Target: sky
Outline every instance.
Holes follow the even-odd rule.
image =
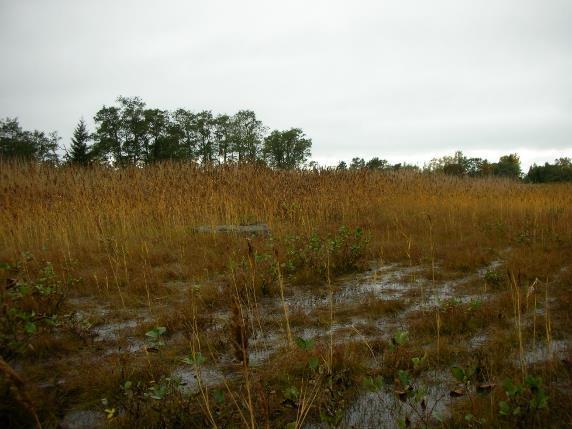
[[[141,97],[149,106],[172,110],[179,107],[225,113],[251,108],[270,129],[302,128],[313,141],[312,158],[325,166],[358,156],[368,159],[375,156],[394,162],[422,163],[457,150],[494,161],[502,154],[519,152],[524,167],[572,154],[572,1],[568,0],[302,0],[215,0],[201,1],[97,0],[0,0],[0,117],[18,117],[24,129],[56,130],[67,145],[74,127],[83,116],[93,128],[92,116],[104,105],[111,105],[119,95]]]

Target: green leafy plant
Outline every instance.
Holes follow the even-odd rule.
[[[378,391],[383,387],[384,383],[383,377],[381,376],[375,376],[377,377],[370,376],[366,376],[363,380],[362,384],[364,388],[368,390],[373,392]]]
[[[451,367],[451,372],[454,378],[465,385],[470,384],[471,380],[475,374],[475,369],[476,368],[472,367],[466,369],[456,366]]]
[[[394,334],[393,339],[394,344],[399,345],[404,345],[409,339],[409,333],[406,331],[399,331]]]
[[[315,339],[305,339],[301,337],[296,337],[295,340],[296,345],[302,350],[307,351],[311,351],[315,346]],[[308,359],[308,367],[312,370],[316,370],[319,366],[320,361],[318,356],[310,356]]]
[[[43,331],[50,330],[61,323],[60,309],[70,285],[78,281],[68,278],[65,274],[58,277],[51,262],[45,262],[38,270],[34,268],[34,258],[28,254],[24,254],[22,260],[12,264],[4,263],[0,265],[0,277],[4,277],[6,287],[0,294],[0,352],[3,356],[9,357],[22,352],[26,349],[33,337]]]
[[[167,394],[167,385],[164,383],[160,383],[154,385],[150,387],[147,395],[152,399],[156,400],[160,400],[164,399]]]
[[[511,421],[520,427],[524,427],[529,424],[531,424],[539,417],[541,412],[548,409],[548,402],[549,398],[544,391],[542,378],[531,375],[528,375],[522,384],[514,382],[512,379],[506,379],[503,383],[503,388],[507,399],[499,402],[499,414],[505,419]]]
[[[287,386],[282,392],[285,399],[286,400],[294,404],[296,404],[299,398],[300,393],[297,387],[295,386]]]
[[[414,381],[412,374],[406,370],[397,370],[396,388],[395,391],[400,401],[407,405],[407,412],[397,420],[398,426],[403,427],[409,427],[411,423],[411,417],[413,417],[422,424],[421,427],[427,427],[434,416],[433,411],[437,401],[430,407],[427,401],[428,388],[424,385]]]
[[[164,327],[156,327],[152,329],[145,333],[145,335],[149,340],[152,347],[158,348],[164,346],[163,336],[166,332],[166,328]]]
[[[299,348],[306,351],[309,350],[313,349],[315,345],[315,341],[312,339],[305,339],[301,337],[296,337],[295,340],[296,343]]]
[[[182,359],[183,362],[190,365],[197,366],[203,365],[206,361],[206,359],[202,354],[201,352],[196,352],[192,353],[188,356]]]
[[[322,279],[329,268],[331,274],[338,274],[356,269],[360,260],[364,255],[370,240],[369,236],[360,228],[351,229],[345,226],[340,226],[334,234],[324,235],[314,232],[307,237],[291,236],[287,238],[287,260],[283,266],[288,273],[293,274],[303,271],[310,273],[318,273]]]
[[[318,357],[316,356],[311,356],[308,360],[308,367],[312,370],[316,370],[319,366],[320,361]]]
[[[391,339],[390,348],[390,350],[395,351],[400,347],[406,344],[409,340],[409,335],[408,331],[397,331],[393,336]]]
[[[475,311],[481,308],[482,304],[482,300],[480,299],[474,299],[468,302],[468,309],[471,311]]]
[[[221,405],[225,403],[225,394],[223,390],[219,389],[215,389],[212,391],[212,395],[214,399],[217,404]]]
[[[459,382],[459,386],[449,392],[451,397],[455,397],[466,396],[469,400],[471,404],[472,413],[469,413],[464,416],[465,421],[469,427],[475,427],[485,425],[487,421],[484,417],[479,417],[475,416],[477,409],[475,399],[475,392],[481,395],[490,393],[495,386],[493,383],[479,383],[478,380],[482,378],[482,373],[479,377],[479,371],[477,367],[473,366],[469,366],[464,368],[459,366],[453,366],[451,369],[451,373],[455,379]]]
[[[426,362],[427,354],[422,355],[424,356],[419,357],[415,357],[411,358],[411,361],[413,365],[414,369],[416,369],[416,370],[422,367]]]

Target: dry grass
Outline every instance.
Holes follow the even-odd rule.
[[[31,402],[46,423],[57,421],[70,408],[97,407],[102,397],[123,398],[119,386],[127,380],[157,383],[179,364],[186,347],[199,351],[228,375],[225,406],[206,396],[195,404],[180,396],[164,405],[164,412],[153,411],[153,407],[139,410],[140,415],[111,418],[119,426],[147,418],[151,427],[185,424],[216,426],[229,422],[250,427],[318,419],[320,410],[334,420],[369,369],[371,353],[383,355],[383,367],[375,370],[389,380],[396,370],[412,370],[411,357],[427,354],[427,365],[434,367],[468,363],[476,357],[468,345],[470,338],[481,332],[490,333],[478,359],[497,381],[504,377],[521,377],[519,364],[515,365],[500,349],[508,346],[512,351],[546,338],[546,332],[556,339],[568,339],[572,326],[567,304],[571,302],[570,278],[572,270],[572,187],[565,184],[533,186],[499,179],[463,179],[406,172],[275,171],[255,166],[200,168],[187,164],[156,165],[122,170],[57,168],[38,165],[0,164],[0,262],[19,261],[23,253],[34,256],[25,264],[30,273],[37,271],[46,260],[53,264],[55,273],[76,279],[63,305],[63,313],[101,308],[107,312],[91,317],[92,324],[131,319],[136,315],[145,321],[129,334],[145,338],[145,331],[155,326],[166,326],[168,344],[160,353],[103,355],[105,347],[76,326],[51,337],[48,331],[32,339],[32,347],[12,360],[30,385]],[[295,287],[304,293],[328,297],[327,274],[363,268],[371,261],[424,267],[409,279],[412,289],[419,278],[426,289],[411,290],[407,299],[424,299],[430,289],[475,272],[495,260],[505,262],[488,284],[477,277],[454,289],[461,294],[484,298],[480,305],[443,303],[438,310],[408,314],[403,326],[410,331],[411,343],[392,352],[386,341],[375,337],[380,330],[373,324],[359,329],[369,338],[345,344],[325,338],[313,350],[301,351],[291,346],[297,331],[305,327],[326,329],[331,322],[350,321],[355,317],[372,321],[398,316],[409,305],[373,295],[360,303],[336,308],[330,316],[327,302],[310,316],[286,303]],[[225,315],[234,304],[243,332],[282,328],[284,349],[259,366],[226,361],[233,322]],[[514,287],[526,296],[528,286],[538,278],[542,285],[549,284],[549,317],[544,312],[533,319],[533,305],[521,302],[519,332],[514,331]],[[200,225],[268,223],[272,237],[244,237],[235,234],[196,233],[193,228]],[[570,379],[565,369],[556,364],[529,369],[539,372],[555,386]],[[498,401],[478,401],[472,404],[493,425],[509,424],[498,418]],[[294,397],[286,400],[280,392],[295,385],[303,392],[298,402]],[[537,308],[545,312],[548,307],[543,288],[538,287]],[[312,241],[339,240],[339,248],[313,247]],[[555,427],[570,417],[559,412],[557,422],[542,416],[544,424]],[[320,373],[308,371],[307,358],[316,357],[319,361]],[[553,407],[567,397],[555,388],[551,388]],[[55,391],[36,387],[52,378],[58,387]],[[457,413],[467,412],[461,404],[451,418],[451,425],[463,420]],[[82,360],[93,362],[89,374],[77,367]],[[351,264],[345,264],[354,246],[362,245]],[[367,243],[353,236],[353,231],[359,227],[367,237]],[[507,272],[520,279],[514,286],[512,295]],[[271,300],[280,306],[274,313],[264,310]],[[347,227],[348,235],[340,238],[340,227]],[[3,270],[3,282],[15,274]],[[57,385],[57,378],[66,376],[66,384]],[[257,348],[251,340],[244,347]]]

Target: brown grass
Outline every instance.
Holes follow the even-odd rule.
[[[33,255],[28,268],[34,271],[45,261],[53,262],[55,272],[78,278],[67,298],[87,298],[86,311],[96,302],[111,312],[91,321],[101,323],[139,315],[147,321],[136,329],[139,337],[154,326],[166,326],[169,334],[182,333],[183,339],[152,356],[99,357],[93,341],[69,330],[57,337],[41,336],[34,339],[35,350],[28,350],[11,363],[25,372],[23,383],[35,387],[49,378],[72,374],[57,396],[37,387],[28,389],[40,418],[52,423],[73,407],[91,407],[104,397],[117,397],[119,384],[135,378],[155,382],[179,364],[185,347],[200,343],[202,352],[211,362],[228,352],[231,332],[220,326],[220,318],[238,301],[246,313],[241,319],[255,329],[281,325],[286,345],[293,343],[290,329],[330,324],[330,320],[351,321],[354,315],[372,319],[397,316],[408,305],[371,297],[363,303],[309,315],[281,304],[276,314],[261,314],[257,306],[265,300],[277,299],[282,291],[288,299],[294,279],[302,291],[323,295],[331,262],[319,253],[296,273],[289,271],[290,245],[309,242],[314,232],[323,240],[335,238],[340,226],[363,229],[370,240],[355,263],[342,269],[353,270],[372,261],[424,266],[418,274],[426,288],[470,274],[501,257],[506,262],[502,269],[519,277],[522,297],[535,278],[550,285],[550,320],[540,314],[531,328],[532,307],[522,309],[521,344],[541,341],[548,323],[554,338],[569,338],[572,328],[569,312],[571,269],[560,271],[572,261],[572,186],[563,184],[533,186],[507,180],[454,178],[407,172],[345,171],[276,171],[254,166],[202,168],[186,164],[167,164],[119,170],[101,167],[82,169],[4,163],[0,167],[0,262],[18,262],[23,252]],[[501,348],[520,348],[514,329],[512,293],[503,271],[503,281],[493,286],[475,278],[459,289],[459,293],[490,294],[491,298],[472,310],[467,304],[443,305],[438,311],[411,313],[407,319],[412,341],[400,350],[390,352],[385,340],[372,338],[380,330],[373,325],[360,328],[372,344],[354,343],[332,345],[331,358],[328,338],[306,353],[286,346],[261,368],[250,368],[246,361],[239,379],[228,382],[226,407],[206,399],[194,409],[189,402],[169,402],[164,415],[146,408],[140,412],[156,427],[176,421],[178,406],[191,410],[187,423],[225,426],[228,422],[253,426],[318,418],[318,409],[336,412],[368,369],[366,363],[372,351],[383,356],[384,368],[375,369],[389,379],[397,369],[411,369],[411,357],[427,354],[428,365],[436,367],[468,362],[474,357],[466,341],[483,330],[494,335],[478,353],[496,379],[519,376],[519,366],[512,364]],[[267,222],[273,234],[268,238],[194,232],[194,226]],[[285,404],[280,392],[294,383],[308,394],[299,404]],[[308,371],[306,359],[316,355],[328,370],[318,376]],[[562,367],[554,365],[541,368],[545,379],[562,381]],[[476,405],[489,420],[498,414],[497,405],[481,401]],[[93,369],[87,374],[76,367],[82,359],[92,359]],[[82,306],[67,300],[63,311],[73,312]],[[407,299],[417,299],[426,292],[412,290]],[[236,371],[236,363],[223,363],[224,371]],[[544,309],[545,295],[538,295],[538,308]],[[113,421],[129,426],[128,415]],[[335,397],[334,382],[340,382],[340,397]],[[553,389],[555,404],[565,397]],[[2,283],[13,275],[2,269]],[[232,405],[231,397],[250,399]],[[49,360],[50,356],[66,356],[61,361]],[[318,384],[326,394],[314,395]],[[200,412],[207,404],[209,418]],[[454,413],[451,425],[459,420]]]

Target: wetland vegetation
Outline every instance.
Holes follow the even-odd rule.
[[[1,396],[0,419],[3,427],[308,427],[472,427],[563,427],[572,424],[570,409],[572,358],[570,350],[572,287],[572,193],[569,183],[532,185],[501,177],[470,177],[401,169],[334,169],[276,170],[260,165],[231,164],[213,167],[171,162],[122,168],[6,162],[1,165],[0,214],[1,305],[0,346]]]

